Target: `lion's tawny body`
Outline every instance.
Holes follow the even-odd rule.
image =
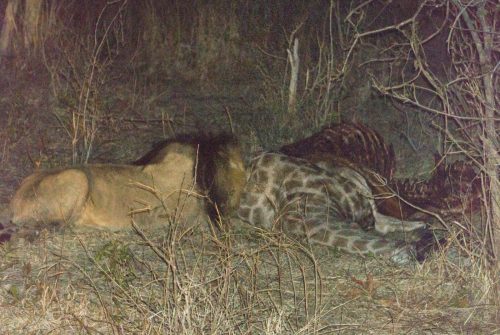
[[[164,150],[160,158],[154,163],[142,166],[126,165],[109,165],[99,164],[57,169],[35,173],[24,180],[10,203],[11,219],[13,223],[19,225],[33,222],[42,223],[65,223],[114,229],[129,227],[133,218],[137,224],[166,223],[171,219],[194,220],[204,214],[204,202],[194,181],[194,172],[196,161],[196,150],[192,145],[180,143],[171,143]]]

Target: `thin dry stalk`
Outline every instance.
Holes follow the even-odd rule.
[[[83,156],[81,159],[83,163],[87,162],[93,149],[93,145],[98,128],[101,111],[97,104],[99,91],[98,86],[103,79],[97,77],[99,71],[102,73],[104,67],[110,63],[111,59],[100,60],[107,44],[111,29],[115,26],[115,23],[119,20],[121,13],[127,5],[127,0],[123,0],[110,21],[110,22],[103,26],[104,32],[99,31],[103,22],[101,21],[104,14],[108,9],[108,4],[103,8],[96,23],[96,28],[94,34],[94,47],[88,71],[85,76],[78,100],[78,107],[76,111],[72,113],[72,130],[73,136],[72,140],[73,156],[73,163],[77,163],[78,144],[83,137]],[[81,134],[78,133],[81,128]],[[101,33],[103,35],[99,39]]]

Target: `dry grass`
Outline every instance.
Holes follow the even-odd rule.
[[[2,330],[10,334],[37,334],[42,333],[65,334],[127,334],[131,333],[154,334],[174,333],[179,334],[410,334],[434,333],[447,334],[495,333],[500,330],[489,322],[493,309],[485,303],[486,278],[477,278],[483,272],[470,266],[452,264],[443,256],[437,256],[424,264],[399,268],[376,258],[362,259],[326,248],[308,247],[280,234],[271,234],[252,227],[238,225],[238,231],[216,233],[203,225],[187,232],[177,223],[157,230],[113,233],[100,231],[45,234],[33,244],[20,240],[3,245],[1,251],[2,286],[0,296]]]

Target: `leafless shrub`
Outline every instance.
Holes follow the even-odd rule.
[[[404,104],[411,105],[418,111],[430,115],[444,139],[442,149],[446,156],[459,155],[474,163],[477,169],[483,186],[481,215],[476,217],[471,221],[464,217],[465,224],[456,224],[453,228],[462,229],[469,240],[468,246],[470,255],[475,255],[486,264],[498,264],[498,231],[500,220],[500,186],[498,176],[499,156],[498,129],[498,85],[497,64],[500,59],[498,48],[499,36],[493,31],[498,19],[494,14],[496,3],[488,1],[466,5],[458,1],[425,1],[420,3],[412,16],[404,20],[372,30],[360,29],[365,15],[363,7],[358,7],[349,14],[350,21],[357,33],[349,50],[354,50],[360,43],[370,38],[375,38],[381,34],[390,35],[397,42],[387,43],[381,57],[371,61],[390,64],[390,68],[397,71],[392,72],[389,80],[376,75],[372,76],[373,85],[379,92]],[[445,59],[451,60],[444,76],[439,73],[439,67],[429,61],[429,43],[441,34],[446,34],[446,47],[440,44],[440,50],[447,50],[449,56],[442,55],[442,67],[446,65]],[[433,32],[428,30],[431,19],[435,25]],[[372,2],[366,2],[363,6],[370,6]],[[482,233],[477,235],[478,228]]]
[[[104,107],[104,99],[101,95],[109,79],[108,68],[113,62],[123,41],[121,33],[122,19],[122,12],[127,4],[126,0],[103,5],[95,23],[93,34],[81,36],[72,34],[64,29],[64,22],[60,21],[55,28],[59,30],[52,39],[52,43],[47,43],[46,48],[42,52],[44,63],[51,76],[53,94],[62,104],[62,110],[53,112],[71,141],[73,163],[84,163],[88,161],[93,148],[93,144],[99,128]],[[60,52],[54,53],[54,48]]]

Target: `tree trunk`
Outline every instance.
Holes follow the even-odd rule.
[[[23,20],[24,28],[24,46],[26,50],[31,51],[36,51],[41,45],[40,41],[39,26],[40,19],[42,12],[42,0],[25,0],[25,8]]]
[[[20,0],[9,0],[8,4],[7,4],[4,17],[3,24],[1,28],[0,39],[0,64],[3,57],[7,56],[11,51],[11,43],[13,32],[16,30],[15,19],[19,6]]]

